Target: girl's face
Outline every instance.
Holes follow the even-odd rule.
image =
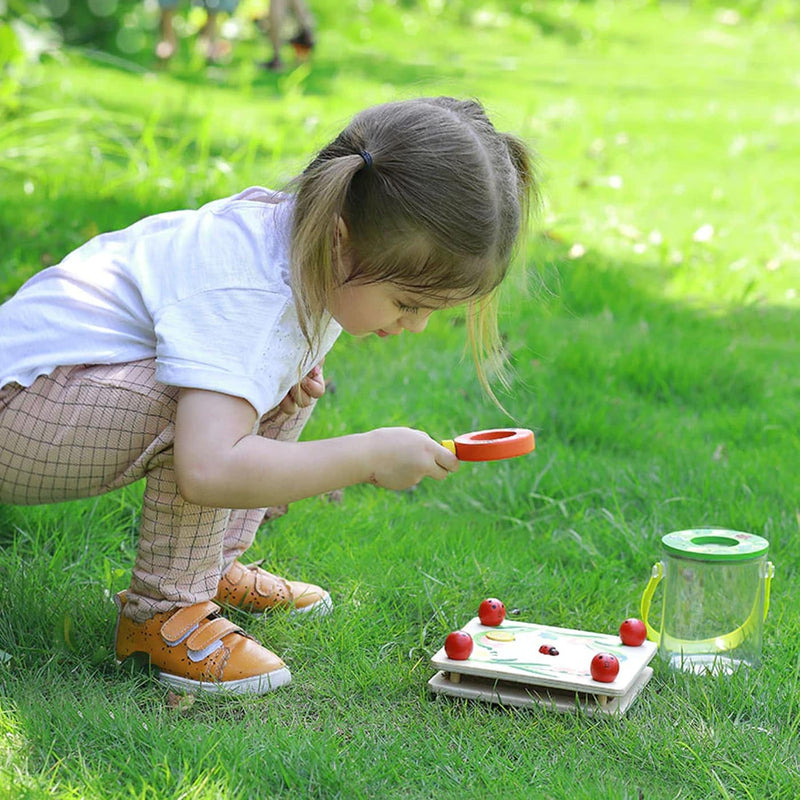
[[[437,308],[425,304],[430,302],[417,297],[414,293],[388,282],[366,284],[345,284],[334,289],[328,304],[328,310],[345,331],[356,336],[375,334],[382,337],[399,334],[406,330],[417,334],[424,330],[431,314]]]
[[[400,334],[404,331],[419,333],[424,331],[431,313],[435,310],[460,303],[455,297],[452,302],[438,302],[388,281],[369,283],[347,283],[347,277],[354,273],[353,253],[347,246],[348,232],[344,221],[340,219],[334,248],[333,259],[338,279],[343,282],[332,291],[327,304],[328,311],[347,333],[357,336],[377,335],[381,337]]]

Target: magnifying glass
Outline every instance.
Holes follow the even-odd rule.
[[[507,429],[493,429],[473,432],[461,435],[452,440],[443,440],[441,444],[455,454],[459,460],[478,462],[512,458],[527,454],[535,449],[535,439],[532,430],[517,428]]]

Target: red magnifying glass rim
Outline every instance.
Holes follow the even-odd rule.
[[[459,460],[478,462],[505,459],[526,455],[535,449],[535,438],[532,430],[519,428],[507,428],[505,429],[492,429],[473,432],[461,435],[452,440],[453,447],[448,448],[453,451]],[[449,446],[449,442],[444,442],[445,446]]]

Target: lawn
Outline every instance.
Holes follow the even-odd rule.
[[[800,129],[797,13],[792,3],[527,2],[315,2],[320,41],[312,61],[275,75],[258,69],[269,48],[248,20],[255,1],[243,4],[230,63],[207,67],[186,39],[169,69],[152,64],[155,14],[146,3],[128,13],[122,38],[102,49],[88,43],[52,48],[37,61],[14,60],[0,75],[0,298],[95,233],[128,225],[147,213],[199,204],[254,184],[280,186],[362,106],[391,99],[442,93],[481,98],[500,128],[516,131],[540,151],[545,205],[505,294],[501,326],[515,372],[504,415],[483,396],[463,347],[464,320],[458,311],[442,313],[420,337],[342,339],[326,362],[329,390],[304,435],[326,437],[387,425],[411,425],[440,438],[479,428],[518,425],[536,430],[537,451],[521,460],[463,466],[457,475],[400,494],[363,486],[297,503],[263,529],[250,553],[275,572],[322,583],[337,605],[328,619],[235,619],[288,662],[293,684],[262,698],[177,699],[147,676],[114,664],[112,594],[126,587],[135,551],[141,485],[94,500],[43,507],[0,507],[0,797],[216,800],[220,798],[617,798],[798,798],[800,792],[800,611],[794,595],[799,567],[800,235],[796,207]],[[664,533],[705,525],[748,531],[767,538],[776,570],[760,668],[723,676],[690,677],[654,660],[655,677],[625,716],[613,719],[484,705],[429,696],[430,658],[487,596],[501,597],[519,620],[614,634],[621,620],[636,613]],[[0,52],[15,58],[3,27]]]

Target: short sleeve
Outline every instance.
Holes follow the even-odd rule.
[[[284,335],[286,317],[294,315],[290,300],[283,295],[253,288],[225,288],[201,292],[162,308],[154,322],[156,337],[156,378],[163,383],[182,387],[210,390],[241,397],[249,401],[260,415],[277,405],[294,382],[303,354],[296,337]]]

